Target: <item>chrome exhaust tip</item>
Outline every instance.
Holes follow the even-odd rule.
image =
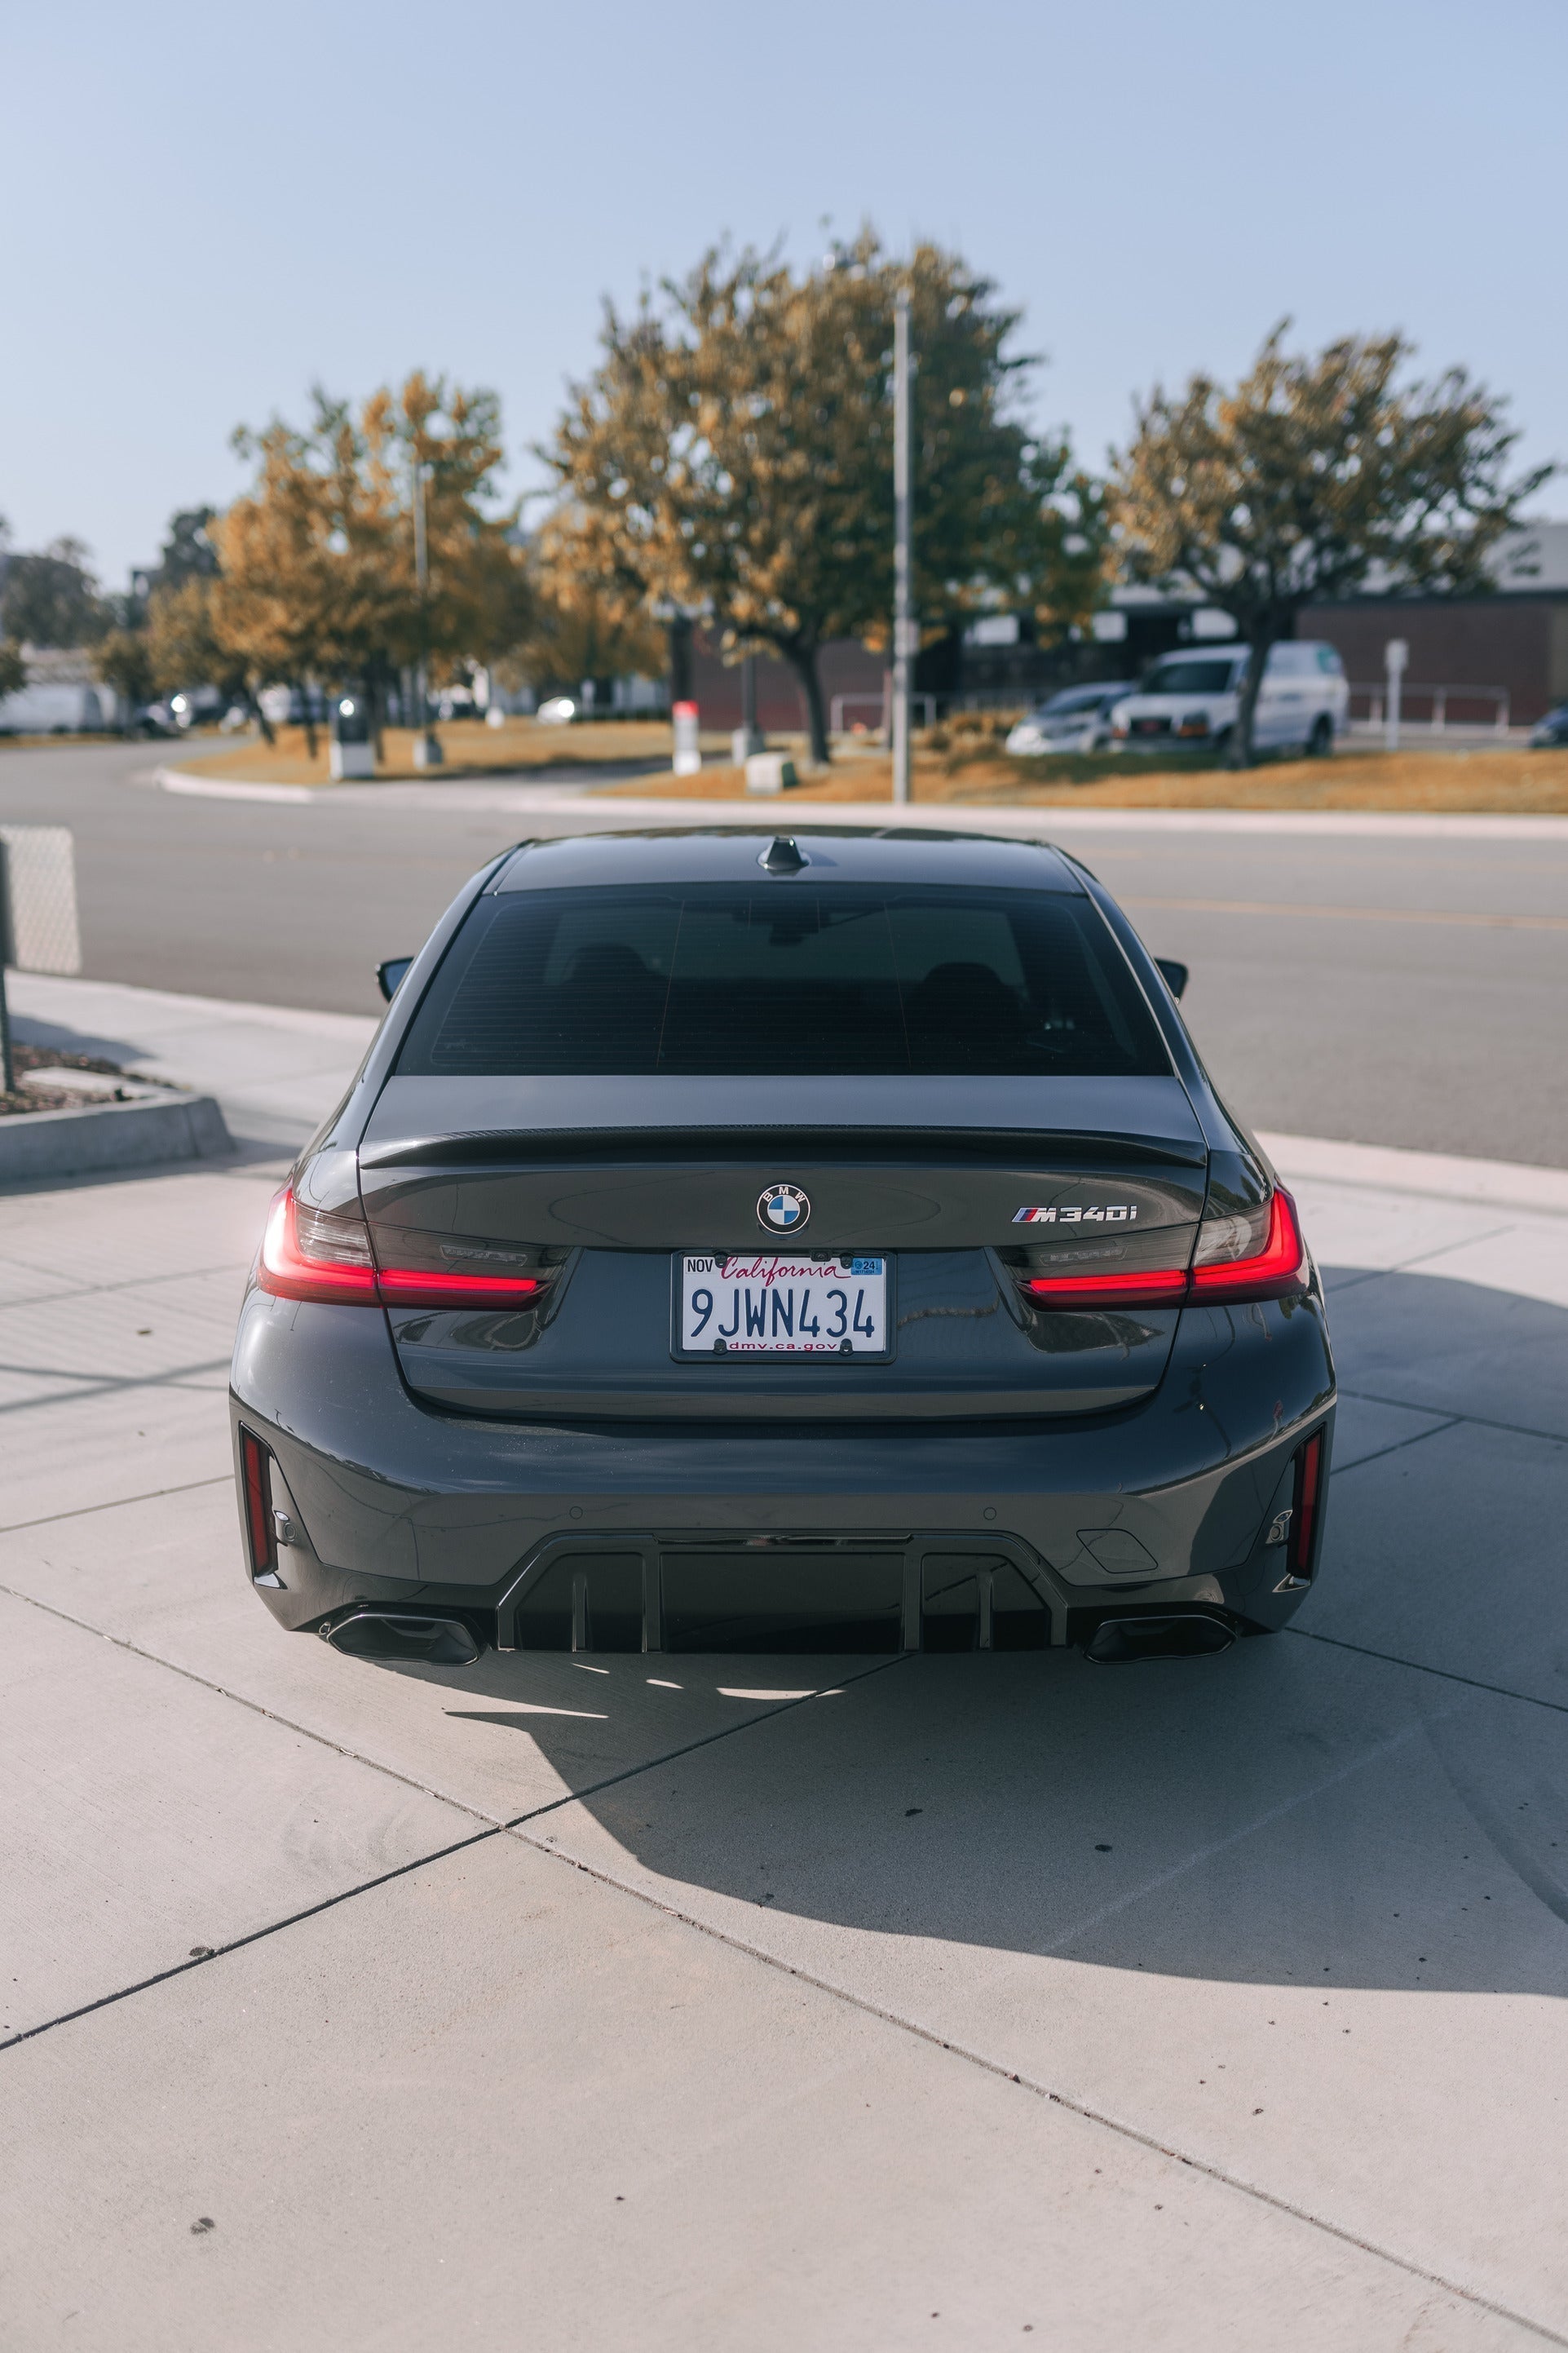
[[[1083,1656],[1090,1662],[1101,1665],[1215,1655],[1229,1648],[1237,1639],[1236,1629],[1221,1617],[1205,1612],[1187,1612],[1164,1615],[1127,1615],[1104,1618],[1083,1646]]]
[[[466,1622],[456,1618],[415,1615],[362,1608],[318,1629],[321,1638],[345,1655],[384,1661],[459,1665],[473,1664],[484,1647]]]

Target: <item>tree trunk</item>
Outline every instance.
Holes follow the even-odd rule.
[[[829,765],[831,755],[822,691],[816,668],[816,649],[815,646],[793,646],[781,649],[799,684],[806,703],[811,761],[817,765]]]
[[[317,755],[317,736],[311,693],[309,683],[300,682],[299,689],[301,699],[301,706],[308,759],[313,765]]]
[[[1253,736],[1257,706],[1268,654],[1279,637],[1279,622],[1271,616],[1255,623],[1247,634],[1250,657],[1226,753],[1226,766],[1232,770],[1246,769],[1256,764]]]
[[[667,634],[670,704],[692,700],[692,624],[687,616],[678,613],[668,625]]]

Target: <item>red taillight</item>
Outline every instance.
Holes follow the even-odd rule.
[[[240,1437],[245,1514],[252,1577],[277,1575],[276,1531],[271,1497],[269,1470],[270,1457],[267,1450],[248,1430],[241,1429]]]
[[[1320,1490],[1323,1440],[1321,1430],[1308,1440],[1298,1454],[1287,1567],[1290,1576],[1304,1580],[1310,1578]]]
[[[300,1205],[289,1187],[276,1198],[269,1213],[258,1275],[258,1287],[280,1297],[315,1302],[405,1307],[523,1309],[535,1305],[551,1286],[554,1271],[523,1276],[499,1276],[448,1270],[374,1266],[369,1231],[358,1215],[323,1212]]]
[[[302,1241],[298,1205],[291,1187],[285,1187],[271,1205],[257,1277],[260,1288],[280,1297],[305,1301],[377,1304],[375,1277],[363,1221],[307,1212],[310,1232]],[[342,1236],[321,1229],[343,1228]]]
[[[1029,1277],[1019,1285],[1026,1298],[1040,1305],[1063,1309],[1111,1308],[1121,1304],[1178,1304],[1187,1291],[1187,1273],[1180,1268],[1071,1277]]]
[[[444,1307],[525,1307],[536,1303],[549,1287],[549,1277],[515,1278],[479,1276],[453,1271],[432,1271],[392,1267],[379,1271],[380,1297],[387,1305]]]
[[[1017,1271],[1013,1277],[1022,1296],[1037,1307],[1052,1310],[1110,1310],[1120,1306],[1177,1306],[1185,1303],[1227,1305],[1280,1298],[1305,1291],[1309,1279],[1305,1250],[1291,1198],[1277,1188],[1267,1203],[1237,1216],[1207,1219],[1200,1228],[1194,1266],[1057,1276]],[[1204,1250],[1235,1250],[1246,1254],[1204,1261]],[[1261,1247],[1247,1249],[1262,1229]]]
[[[1307,1289],[1306,1254],[1291,1198],[1280,1187],[1272,1196],[1267,1237],[1260,1252],[1212,1264],[1194,1264],[1191,1276],[1191,1293],[1195,1303],[1233,1304],[1283,1297]]]

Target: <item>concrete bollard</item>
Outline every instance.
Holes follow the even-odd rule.
[[[677,776],[700,773],[702,765],[699,732],[699,710],[696,702],[685,702],[673,704],[671,712],[674,736],[673,772]]]
[[[795,787],[800,781],[794,761],[783,754],[764,753],[752,755],[745,762],[745,786],[748,794],[776,794]]]

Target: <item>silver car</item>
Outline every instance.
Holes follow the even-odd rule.
[[[1015,756],[1038,756],[1049,754],[1090,753],[1106,747],[1110,741],[1110,712],[1114,704],[1135,691],[1131,681],[1082,685],[1063,690],[1018,723],[1006,738],[1005,750]]]

